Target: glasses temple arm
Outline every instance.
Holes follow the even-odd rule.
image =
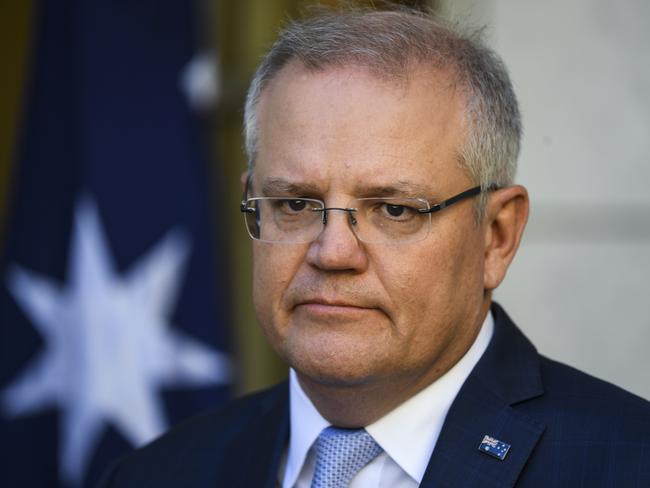
[[[243,213],[254,213],[255,209],[245,206],[248,199],[248,191],[250,186],[252,175],[251,171],[247,176],[240,206],[240,211]]]
[[[434,213],[442,210],[445,208],[465,199],[478,195],[483,192],[481,186],[476,186],[450,198],[444,201],[434,205],[430,209],[418,210],[419,213]],[[485,190],[487,191],[492,191],[498,189],[498,186],[492,185]]]

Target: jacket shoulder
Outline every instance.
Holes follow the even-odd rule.
[[[539,480],[550,480],[546,484],[552,486],[649,486],[650,478],[650,403],[643,399],[612,384],[596,378],[569,366],[540,356],[540,370],[545,392],[540,396],[512,407],[544,424],[544,431],[520,479],[521,486],[540,486]]]
[[[621,425],[629,422],[646,435],[646,440],[650,438],[650,402],[609,382],[599,379],[570,366],[540,355],[540,369],[545,391],[543,397],[547,405],[554,405],[565,415],[581,415],[587,418],[591,416],[597,417],[603,420],[607,418],[620,418]]]
[[[228,467],[229,459],[237,460],[237,450],[242,438],[255,435],[255,431],[262,428],[259,422],[274,411],[281,412],[287,410],[288,400],[288,389],[285,382],[272,388],[236,399],[203,414],[187,419],[154,441],[130,453],[121,459],[106,473],[98,487],[175,486],[181,481],[185,483],[177,486],[205,486],[204,481],[219,478],[218,471]]]

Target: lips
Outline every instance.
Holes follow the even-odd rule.
[[[316,323],[332,325],[339,327],[345,324],[357,324],[367,321],[369,317],[373,316],[381,310],[373,306],[368,306],[368,303],[358,300],[327,299],[320,297],[301,299],[294,307],[293,310],[299,320],[305,320],[304,324],[309,323]]]
[[[296,282],[288,289],[284,298],[285,310],[307,309],[324,312],[331,311],[351,312],[355,311],[360,312],[371,310],[383,310],[383,300],[369,287],[358,284],[348,283],[316,282],[304,280],[306,281]]]
[[[327,301],[327,303],[317,302],[311,302],[299,303],[294,309],[296,316],[300,320],[306,320],[303,324],[312,323],[317,323],[340,326],[352,323],[357,324],[368,319],[369,315],[373,315],[378,311],[375,309],[353,305],[348,302],[334,301]]]
[[[374,307],[370,307],[356,303],[340,300],[330,300],[319,298],[314,298],[312,299],[306,299],[300,302],[295,305],[296,307],[301,306],[310,305],[326,307],[349,308],[367,309],[376,308]]]

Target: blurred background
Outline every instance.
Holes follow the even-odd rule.
[[[92,486],[111,459],[149,440],[187,416],[237,395],[273,384],[286,375],[286,367],[277,360],[258,331],[250,297],[250,245],[237,209],[241,194],[239,175],[245,168],[240,127],[244,94],[254,69],[282,25],[314,2],[294,0],[185,1],[181,0],[9,0],[0,6],[0,261],[0,429],[4,455],[0,456],[0,486]],[[650,316],[646,302],[650,297],[650,69],[648,60],[650,4],[644,0],[522,0],[440,0],[400,2],[485,27],[486,40],[507,62],[520,101],[525,130],[518,180],[530,190],[533,211],[521,250],[496,298],[543,353],[650,398]]]

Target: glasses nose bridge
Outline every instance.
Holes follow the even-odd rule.
[[[338,225],[342,225],[346,227],[344,232],[348,232],[356,239],[358,239],[356,228],[357,223],[357,219],[354,214],[358,211],[356,208],[346,207],[326,207],[318,210],[322,212],[321,221],[321,230],[314,240],[319,240],[323,238],[324,234],[327,234],[329,226],[326,224],[330,221],[329,211],[335,211],[346,214],[342,216],[346,222],[342,222],[338,224],[333,224],[334,228],[330,228],[329,232],[336,231]],[[338,229],[339,234],[344,229]]]
[[[333,210],[348,213],[348,222],[354,227],[357,223],[357,219],[354,212],[358,212],[356,208],[348,207],[325,207],[319,210],[322,212],[322,222],[325,227],[328,221],[328,215],[329,211],[333,211]]]

